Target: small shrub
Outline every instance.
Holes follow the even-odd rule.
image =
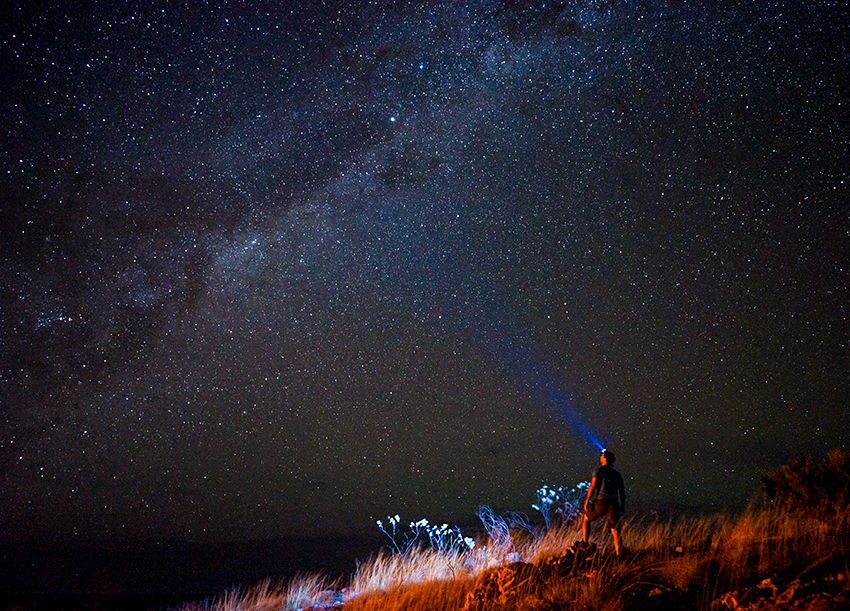
[[[766,496],[782,509],[798,512],[803,512],[820,517],[829,517],[846,512],[850,499],[850,454],[839,450],[833,450],[824,462],[819,463],[809,457],[793,460],[763,477],[762,484]]]
[[[585,481],[570,489],[562,486],[557,488],[545,485],[537,490],[538,502],[531,507],[540,512],[543,516],[546,529],[549,530],[552,526],[552,521],[555,516],[559,517],[562,524],[568,524],[581,516],[584,498],[591,483]]]
[[[524,514],[513,512],[501,515],[497,514],[489,506],[480,506],[477,513],[490,540],[490,546],[498,551],[498,556],[504,557],[510,554],[517,554],[517,549],[512,534],[519,531],[532,532],[532,528]]]
[[[404,554],[410,551],[420,538],[423,533],[427,536],[431,547],[444,552],[468,550],[475,547],[474,539],[462,535],[459,526],[451,527],[447,524],[437,525],[431,525],[426,518],[409,524],[411,533],[404,536],[404,540],[400,544],[396,539],[400,534],[397,527],[400,521],[399,515],[387,517],[390,524],[391,532],[388,532],[381,520],[377,520],[377,526],[390,539],[394,552],[398,554]]]

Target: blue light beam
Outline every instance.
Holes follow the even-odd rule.
[[[500,366],[509,369],[518,385],[531,390],[534,401],[551,409],[556,415],[589,443],[603,452],[605,446],[591,430],[589,425],[579,414],[573,401],[562,391],[554,380],[554,376],[541,372],[542,366],[535,362],[533,355],[534,350],[530,347],[521,348],[511,337],[507,329],[501,327],[496,334],[491,329],[489,340],[486,344],[492,346],[498,346],[498,350],[491,353],[491,357],[501,361]],[[522,336],[518,334],[511,334],[517,338]]]
[[[564,421],[568,423],[580,434],[588,441],[602,451],[606,448],[591,431],[588,424],[582,419],[571,405],[569,398],[559,391],[555,391],[551,393],[551,398],[550,402],[554,410]]]

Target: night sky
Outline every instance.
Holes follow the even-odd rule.
[[[850,129],[850,18],[842,2],[691,2],[580,0],[573,2],[198,2],[3,2],[0,34],[0,538],[14,541],[173,539],[209,541],[372,531],[378,518],[473,520],[478,505],[529,512],[542,484],[571,486],[588,478],[599,454],[592,438],[615,451],[635,507],[738,507],[755,495],[762,475],[794,457],[850,447],[850,323]]]

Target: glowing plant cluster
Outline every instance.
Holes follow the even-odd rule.
[[[565,524],[575,520],[581,515],[583,500],[591,483],[585,481],[578,484],[570,490],[565,487],[551,488],[546,485],[537,490],[538,503],[532,504],[532,508],[540,512],[543,516],[547,530],[551,528],[551,522],[553,514],[560,515],[561,522]]]
[[[470,537],[463,536],[458,526],[451,527],[447,524],[433,525],[425,518],[409,523],[410,533],[402,534],[399,530],[400,516],[396,514],[387,518],[388,526],[381,520],[376,521],[378,527],[389,538],[395,553],[404,554],[410,551],[418,541],[422,541],[427,536],[430,547],[443,552],[472,550],[475,546],[475,541]],[[566,524],[576,519],[581,515],[583,499],[590,485],[587,481],[578,484],[572,488],[543,486],[537,490],[537,502],[531,506],[543,515],[546,531],[551,528],[554,515],[560,516],[560,523]],[[480,506],[478,515],[491,540],[499,546],[507,549],[512,548],[511,531],[524,530],[530,532],[534,530],[525,514],[514,512],[504,515],[497,515],[490,507]]]
[[[397,540],[400,517],[397,513],[395,516],[388,516],[391,532],[388,532],[381,519],[376,521],[377,525],[389,538],[396,553],[401,554],[407,553],[420,538],[423,534],[427,536],[431,547],[442,552],[470,550],[476,546],[473,538],[463,536],[458,526],[451,527],[447,524],[437,525],[431,525],[428,520],[424,518],[416,522],[412,522],[408,525],[412,533],[404,535],[404,539],[400,544]]]

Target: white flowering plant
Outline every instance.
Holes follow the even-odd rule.
[[[381,520],[377,520],[377,524],[380,530],[385,533],[390,540],[394,551],[398,554],[406,554],[423,534],[427,536],[430,546],[442,552],[472,550],[475,546],[475,541],[470,537],[463,536],[458,526],[451,527],[447,524],[437,525],[431,525],[426,518],[409,524],[411,534],[406,534],[401,542],[396,540],[399,535],[398,526],[400,519],[399,515],[388,517],[390,528],[389,532]]]
[[[551,526],[553,515],[559,515],[562,523],[566,524],[578,518],[581,514],[584,497],[591,483],[584,481],[569,489],[563,486],[556,488],[545,485],[537,491],[538,503],[532,504],[532,508],[540,512],[543,516],[547,531]]]

